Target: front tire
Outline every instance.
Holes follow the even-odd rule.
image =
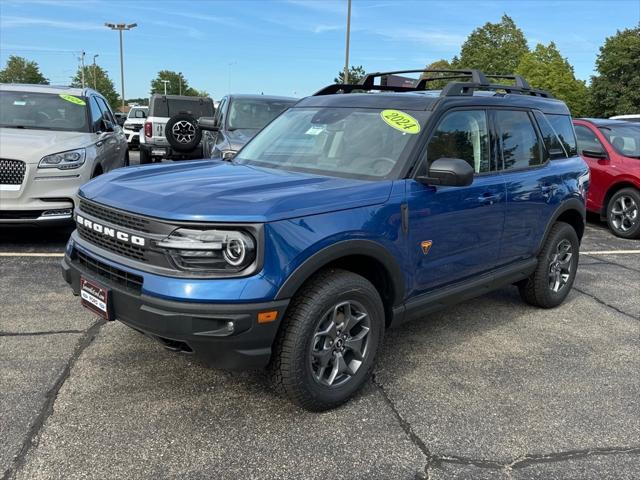
[[[532,275],[518,285],[519,291],[523,300],[529,304],[543,308],[552,308],[558,306],[564,301],[572,287],[577,272],[579,253],[579,241],[575,230],[569,224],[562,222],[557,222],[552,227],[543,248],[538,257],[538,266]]]
[[[607,220],[609,227],[616,236],[628,239],[640,238],[640,192],[633,188],[624,188],[614,194],[607,205]]]
[[[272,359],[269,369],[274,385],[288,396],[292,402],[310,411],[324,411],[341,405],[359,390],[369,377],[384,334],[384,309],[380,296],[375,288],[368,280],[354,273],[337,269],[330,269],[317,274],[296,294],[287,312],[275,343]]]

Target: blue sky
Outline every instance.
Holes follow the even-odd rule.
[[[87,64],[98,53],[97,62],[108,70],[119,92],[119,51],[117,33],[104,28],[104,22],[137,22],[139,27],[125,34],[125,82],[127,98],[148,96],[150,80],[162,69],[181,71],[193,87],[206,90],[217,100],[230,90],[236,93],[257,93],[304,96],[331,82],[344,63],[346,0],[235,0],[150,1],[86,0],[2,0],[0,7],[0,62],[3,66],[11,53],[38,61],[44,74],[55,84],[67,84],[77,69],[79,52],[85,50]],[[369,71],[417,68],[441,58],[448,59],[459,52],[460,45],[472,30],[488,21],[497,22],[503,13],[510,15],[524,32],[530,45],[555,41],[563,55],[573,63],[578,78],[587,79],[592,74],[599,46],[619,29],[636,26],[640,21],[640,0],[490,1],[451,0],[447,1],[415,0],[352,0],[351,64],[362,65]]]

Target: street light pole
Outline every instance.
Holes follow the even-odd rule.
[[[98,89],[97,88],[96,71],[96,58],[100,55],[98,54],[94,54],[93,57],[93,78],[94,90]]]
[[[84,63],[85,53],[83,50],[81,53],[81,79],[82,87],[84,90],[85,86],[85,67]]]
[[[120,54],[121,85],[122,111],[124,111],[125,107],[125,98],[124,75],[123,47],[123,31],[134,29],[137,25],[136,23],[130,24],[121,24],[105,23],[105,26],[113,30],[119,30]]]
[[[164,94],[166,97],[167,93],[167,84],[171,85],[170,84],[170,81],[166,80],[161,80],[161,81],[164,85]]]
[[[179,79],[179,94],[181,97],[182,93],[182,73],[180,72],[178,73]]]
[[[343,79],[345,84],[349,84],[349,59],[350,37],[350,31],[351,9],[351,0],[347,0],[348,4],[347,11],[347,15],[346,38],[346,52],[345,56],[344,79]]]

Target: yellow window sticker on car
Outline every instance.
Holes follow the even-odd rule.
[[[420,133],[420,126],[417,120],[413,117],[404,112],[397,110],[383,110],[380,115],[383,120],[390,126],[404,133],[415,134]]]
[[[70,95],[63,94],[59,94],[59,97],[69,102],[74,103],[74,104],[83,106],[86,105],[85,101],[80,98]]]

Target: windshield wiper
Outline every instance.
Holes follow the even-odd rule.
[[[28,125],[30,126],[20,125],[10,125],[2,124],[0,127],[5,128],[26,129],[27,129],[50,130],[52,130],[51,129],[47,127],[34,126]]]

